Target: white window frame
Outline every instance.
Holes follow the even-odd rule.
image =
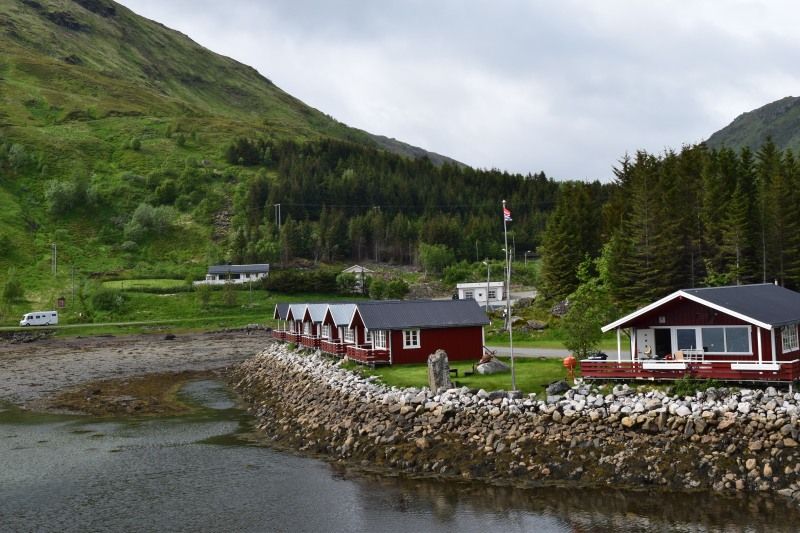
[[[404,329],[403,332],[403,349],[412,349],[421,347],[420,336],[420,329]]]
[[[323,324],[321,330],[321,334],[323,338],[330,339],[331,337],[331,329],[329,324]]]
[[[725,351],[713,351],[706,352],[707,354],[722,355],[752,355],[752,327],[747,325],[730,325],[726,326],[670,326],[672,347],[677,347],[677,329],[683,329],[688,330],[695,329],[695,338],[699,345],[694,349],[702,349],[704,342],[702,336],[702,329],[719,329],[746,328],[747,332],[747,344],[750,349],[748,351],[740,352],[727,351],[727,334],[725,331],[723,335],[725,346]]]
[[[311,335],[312,330],[310,322],[304,322],[303,325],[303,334],[307,335]]]
[[[474,291],[470,290],[465,290],[464,295],[464,299],[474,299]]]
[[[383,349],[387,348],[387,334],[386,330],[375,330],[372,336],[373,342],[373,348],[383,348]]]
[[[798,329],[797,324],[781,327],[781,336],[782,352],[785,353],[800,350],[800,338],[798,338]]]
[[[368,344],[372,344],[373,340],[372,333],[370,330],[366,329],[365,332],[365,343]]]
[[[343,342],[353,344],[355,343],[355,334],[353,329],[345,327],[343,331]]]

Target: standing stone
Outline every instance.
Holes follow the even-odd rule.
[[[454,387],[450,380],[449,373],[449,364],[448,357],[445,351],[441,349],[437,349],[435,353],[429,355],[428,360],[428,387],[435,393],[440,390],[446,390]]]

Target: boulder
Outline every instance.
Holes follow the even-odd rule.
[[[546,391],[548,395],[559,395],[569,390],[570,388],[566,381],[560,380],[547,385]]]
[[[476,366],[476,372],[483,375],[502,373],[510,371],[510,367],[506,364],[499,360],[494,358],[489,361]]]
[[[447,354],[444,350],[439,349],[434,353],[429,355],[428,360],[428,387],[435,393],[440,390],[445,390],[453,388],[449,373],[449,362]]]

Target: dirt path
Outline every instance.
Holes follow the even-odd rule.
[[[53,338],[25,344],[16,344],[0,341],[0,402],[28,405],[65,389],[92,381],[129,377],[147,374],[206,370],[221,368],[243,360],[263,350],[272,340],[266,331],[244,332],[226,332],[177,335],[174,339],[167,340],[164,335],[141,335],[76,338]]]

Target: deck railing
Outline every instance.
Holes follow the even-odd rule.
[[[371,365],[380,364],[390,364],[389,353],[387,349],[374,349],[371,344],[363,344],[361,345],[347,345],[346,350],[346,354],[348,358],[362,363]]]
[[[712,379],[728,381],[755,381],[788,382],[800,380],[800,360],[772,363],[754,364],[744,370],[739,363],[712,361],[685,361],[680,365],[673,361],[666,361],[661,364],[654,362],[604,360],[606,361],[591,361],[585,360],[580,362],[581,376],[586,379],[631,379],[654,380],[674,380],[688,376],[701,379]]]
[[[320,344],[320,338],[312,335],[302,335],[300,341],[303,346],[310,348],[319,348]]]
[[[343,342],[339,339],[332,340],[328,339],[321,339],[320,345],[320,349],[324,352],[333,355],[340,356],[344,356],[346,353],[346,348],[348,345]]]
[[[286,331],[282,330],[277,330],[273,329],[272,332],[272,337],[277,340],[285,340],[286,336]]]

